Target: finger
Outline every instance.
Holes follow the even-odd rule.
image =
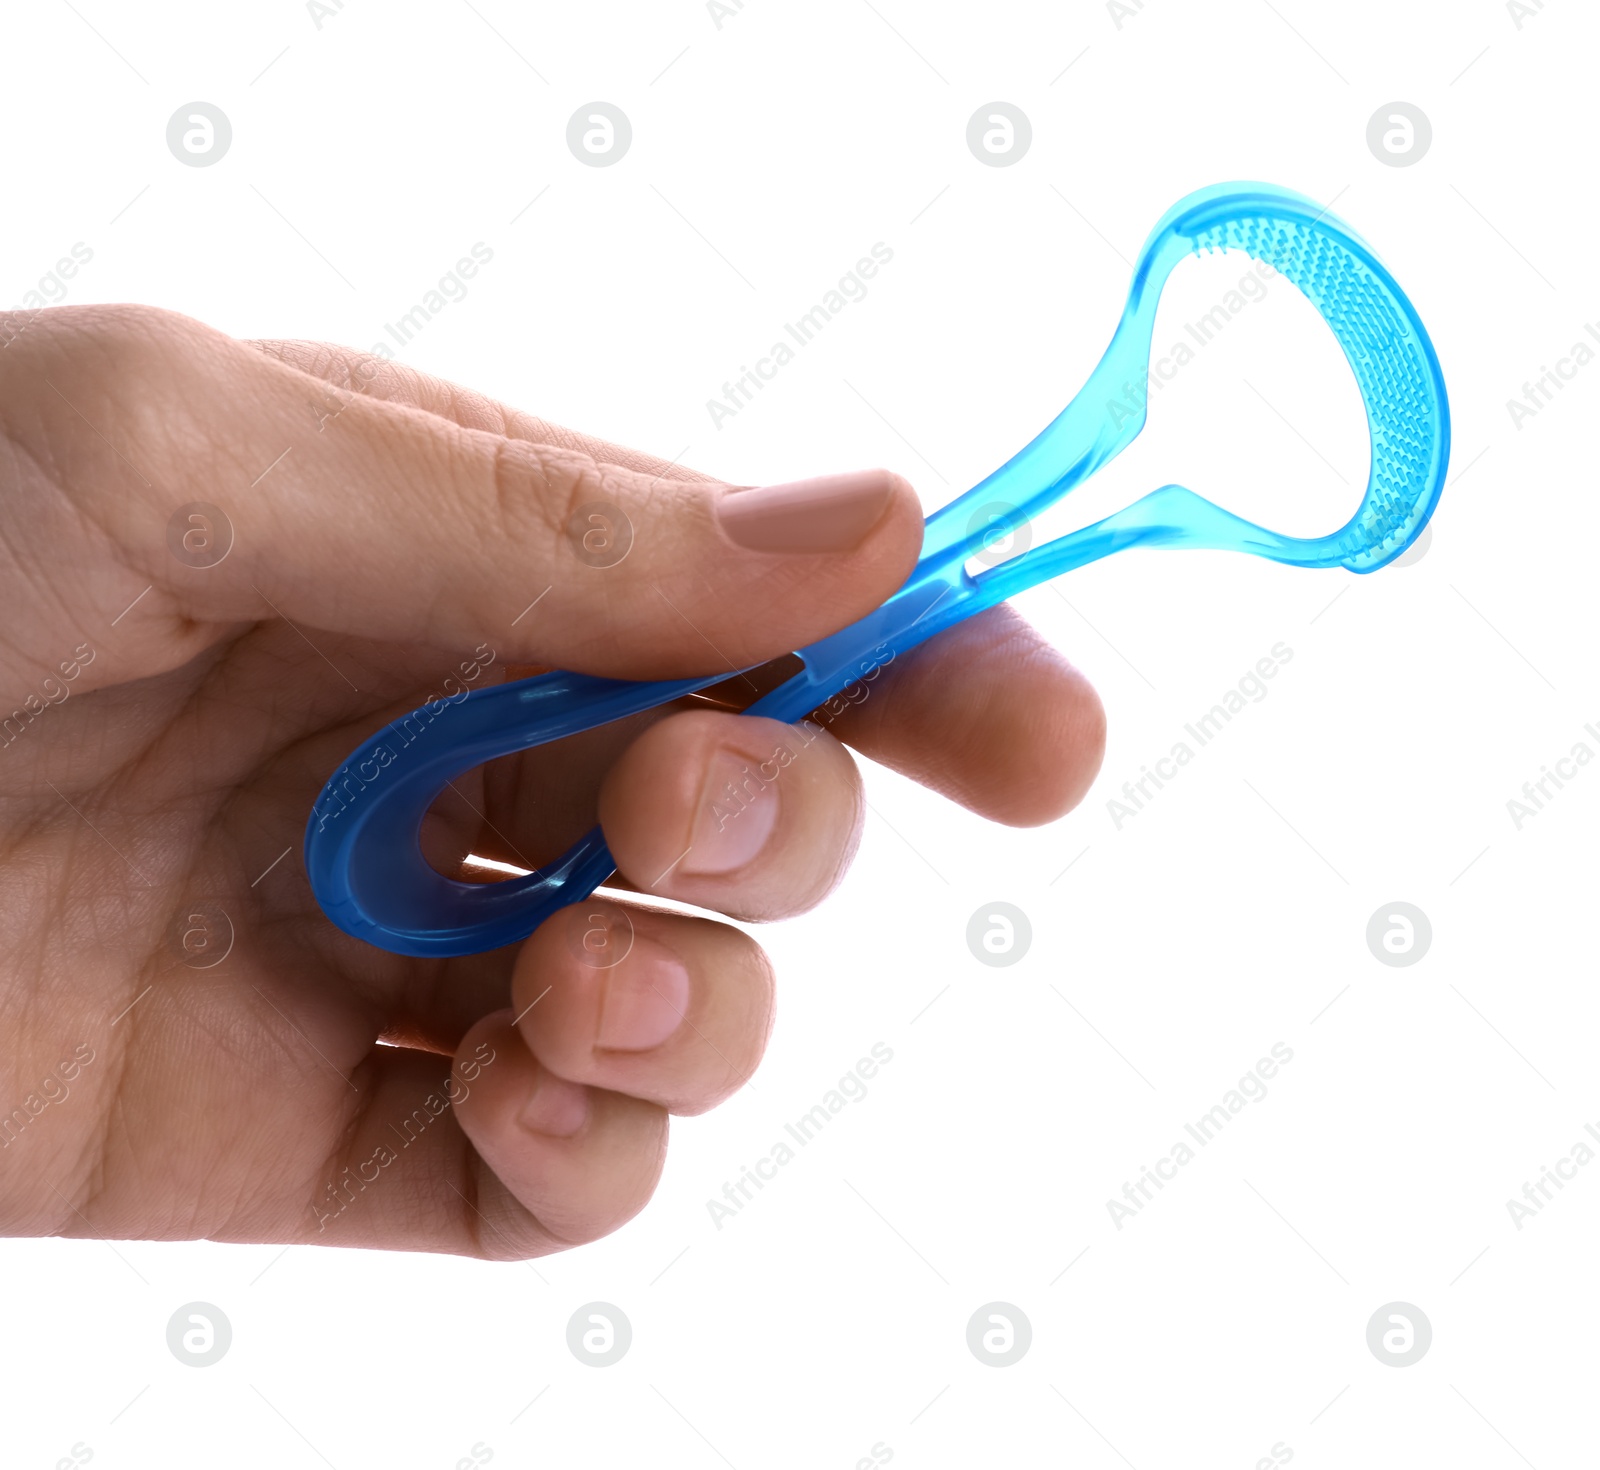
[[[186,621],[282,616],[320,629],[434,646],[487,647],[505,658],[623,677],[666,677],[744,667],[815,639],[859,617],[890,595],[910,571],[921,545],[920,511],[909,484],[886,471],[867,471],[760,489],[666,479],[596,460],[581,451],[459,426],[429,412],[339,389],[190,320],[141,308],[62,308],[28,335],[28,362],[0,362],[0,387],[40,404],[28,427],[79,509],[157,589],[128,618],[168,640]],[[229,554],[211,566],[187,565],[169,548],[169,516],[189,501],[220,505],[232,527]],[[58,396],[12,378],[31,369],[59,386]]]
[[[1052,821],[1079,804],[1101,768],[1107,720],[1100,699],[1085,677],[1009,607],[991,609],[882,667],[874,679],[861,681],[809,717],[832,736],[989,819],[1023,827]],[[642,731],[672,715],[656,713],[501,760],[484,769],[482,821],[459,839],[477,855],[531,869],[553,858],[595,822],[597,795],[607,770]],[[671,827],[651,823],[631,801],[686,801],[674,780],[695,784],[697,773],[675,776],[667,769],[668,747],[653,758],[648,746],[632,759],[646,762],[612,794],[606,817],[613,853],[628,852],[623,871],[631,885],[646,890],[692,839],[669,851]],[[758,739],[749,748],[767,758],[773,752]],[[730,680],[730,701],[749,698]],[[703,747],[692,741],[694,759],[703,759]]]
[[[766,719],[704,711],[679,713],[657,722],[629,746],[601,783],[598,805],[600,821],[618,869],[637,888],[747,919],[771,919],[804,911],[819,902],[840,880],[858,844],[863,808],[859,777],[848,753],[825,731]]]
[[[772,1026],[775,987],[771,967],[756,942],[729,925],[594,898],[561,911],[527,940],[517,959],[511,997],[522,1035],[537,1061],[562,1079],[645,1099],[678,1114],[704,1113],[742,1086],[758,1065]]]
[[[469,1091],[455,1106],[460,1129],[474,1147],[481,1166],[475,1170],[480,1253],[497,1257],[536,1254],[597,1239],[613,1231],[645,1206],[660,1176],[667,1142],[667,1114],[649,1102],[561,1079],[532,1057],[506,1010],[484,1018],[462,1040],[452,1072]]]
[[[660,1175],[667,1137],[667,1115],[653,1104],[563,1081],[535,1062],[512,1023],[510,1010],[483,1017],[464,1036],[451,1062],[430,1053],[379,1047],[364,1070],[361,1108],[312,1187],[310,1211],[299,1238],[325,1244],[442,1251],[502,1259],[525,1259],[596,1239],[630,1219],[647,1201]]]
[[[874,680],[856,685],[862,699],[834,701],[839,711],[826,728],[845,743],[987,818],[1017,826],[1036,826],[1056,819],[1080,803],[1098,774],[1104,756],[1106,720],[1103,704],[1088,679],[1009,606],[1002,603],[884,665]],[[821,721],[832,705],[812,717]]]
[[[555,424],[499,402],[468,388],[418,372],[413,367],[333,344],[300,340],[252,340],[248,345],[311,376],[342,385],[364,395],[425,410],[462,426],[574,450],[600,463],[618,466],[657,478],[701,482],[715,479],[688,467]]]

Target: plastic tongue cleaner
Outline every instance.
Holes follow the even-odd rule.
[[[803,668],[744,712],[794,722],[847,685],[952,625],[1047,579],[1133,546],[1229,549],[1303,567],[1372,572],[1401,554],[1428,523],[1444,482],[1450,446],[1447,394],[1434,349],[1410,301],[1364,241],[1315,202],[1279,187],[1250,183],[1213,186],[1183,199],[1159,222],[1138,256],[1128,299],[1110,345],[1081,391],[1033,441],[972,489],[927,519],[922,558],[900,591],[857,623],[798,652]],[[1324,537],[1296,538],[1251,523],[1178,485],[1165,485],[1098,521],[972,576],[965,563],[1068,493],[1131,443],[1145,425],[1147,392],[1128,411],[1125,383],[1145,384],[1160,292],[1173,268],[1190,254],[1234,249],[1273,266],[1310,300],[1338,339],[1364,399],[1371,442],[1371,474],[1361,504],[1346,525]],[[448,781],[476,765],[672,701],[728,678],[725,671],[694,679],[639,684],[560,672],[473,691],[460,701],[426,706],[380,731],[354,752],[321,792],[308,821],[304,855],[314,894],[335,925],[384,949],[414,956],[466,955],[519,941],[561,907],[580,902],[612,875],[615,866],[597,827],[543,870],[497,883],[469,885],[430,868],[418,845],[422,817]]]

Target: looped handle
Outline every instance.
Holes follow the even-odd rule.
[[[321,908],[341,929],[389,951],[416,956],[445,956],[486,951],[524,938],[557,909],[587,896],[616,869],[597,827],[545,869],[501,882],[470,884],[447,878],[425,862],[418,838],[425,813],[449,781],[482,763],[623,718],[721,681],[724,675],[658,683],[640,683],[556,672],[430,702],[384,728],[361,746],[326,784],[311,813],[306,833],[304,862]]]

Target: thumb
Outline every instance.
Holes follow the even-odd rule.
[[[687,676],[749,666],[815,640],[864,615],[903,584],[922,546],[921,512],[911,486],[884,469],[756,489],[668,478],[597,461],[581,450],[501,435],[317,379],[186,318],[142,308],[79,308],[49,313],[7,352],[7,366],[45,378],[32,423],[64,492],[157,590],[130,613],[155,638],[176,619],[214,623],[282,616],[324,630],[390,641],[465,648],[488,640],[505,659],[627,678]]]

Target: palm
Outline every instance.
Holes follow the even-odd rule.
[[[5,1159],[11,1227],[104,1235],[167,1234],[246,1239],[306,1239],[319,1233],[313,1205],[337,1178],[331,1155],[374,1091],[410,1085],[422,1096],[448,1071],[448,1056],[374,1047],[380,1038],[449,1053],[467,1025],[509,995],[509,965],[406,961],[345,939],[317,911],[298,858],[299,838],[318,787],[341,756],[389,712],[423,700],[416,654],[310,633],[321,652],[276,619],[231,631],[189,667],[76,697],[39,715],[9,750],[8,785],[59,792],[40,825],[14,845],[5,880],[49,901],[7,902],[8,912],[26,916],[13,932],[5,993],[32,998],[13,1015],[12,1036],[42,1018],[59,1037],[64,1011],[94,1053],[93,1107],[79,1097],[55,1108],[48,1152],[19,1148]],[[81,1209],[71,1208],[76,1162],[92,1166],[97,1184]],[[454,821],[434,841],[470,838],[466,822]],[[6,1095],[18,1095],[36,1079],[13,1073]],[[476,806],[483,798],[478,788],[458,783]]]

